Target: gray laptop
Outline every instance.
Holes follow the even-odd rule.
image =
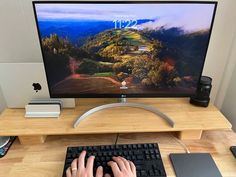
[[[180,153],[178,154],[170,154],[170,158],[172,163],[177,177],[222,177],[214,161],[209,153],[188,153],[190,154],[184,153]]]

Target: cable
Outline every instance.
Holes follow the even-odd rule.
[[[115,141],[115,145],[116,145],[119,137],[119,133],[117,133],[116,140]]]
[[[173,136],[171,132],[170,134],[175,140],[177,142],[185,149],[186,153],[190,153],[190,151],[186,145],[180,140],[174,136]]]

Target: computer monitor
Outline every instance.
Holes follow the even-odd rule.
[[[51,97],[119,97],[122,95],[129,97],[145,97],[166,96],[171,97],[192,95],[195,91],[202,72],[207,50],[213,22],[216,5],[216,2],[142,2],[138,1],[126,2],[107,1],[105,2],[63,2],[34,2],[35,13],[41,46],[48,82],[49,89]]]
[[[50,96],[54,98],[61,97],[70,98],[93,97],[159,97],[163,96],[168,97],[189,96],[194,94],[199,80],[202,73],[204,63],[206,56],[216,8],[217,2],[206,2],[150,1],[92,1],[68,2],[64,1],[54,2],[37,1],[33,2],[35,15],[44,63],[47,77]]]

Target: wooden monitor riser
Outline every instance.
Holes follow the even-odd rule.
[[[82,134],[92,134],[115,133],[126,133],[149,132],[176,132],[180,139],[200,139],[203,130],[230,130],[232,126],[220,111],[212,104],[211,104],[206,108],[194,106],[189,103],[189,98],[136,98],[134,99],[128,99],[129,102],[142,103],[156,107],[171,118],[175,123],[175,127],[173,128],[166,123],[163,119],[152,113],[141,109],[126,107],[109,109],[100,111],[93,114],[81,122],[78,127],[73,128],[73,124],[77,117],[89,109],[99,105],[115,102],[118,100],[114,99],[79,99],[76,108],[72,109],[63,109],[59,118],[58,119],[52,118],[45,118],[29,119],[24,117],[25,111],[24,109],[6,109],[0,116],[0,136],[19,136],[19,139],[22,144],[30,144],[43,143],[47,135],[59,135]]]

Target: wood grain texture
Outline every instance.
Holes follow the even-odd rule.
[[[47,136],[45,135],[34,135],[36,136],[32,135],[30,136],[24,135],[26,136],[18,136],[18,138],[21,144],[27,145],[36,144],[44,143],[46,139]]]
[[[185,131],[180,131],[178,135],[178,138],[182,140],[187,139],[200,139],[202,134],[202,130],[183,130]]]
[[[32,135],[50,135],[73,134],[88,134],[109,133],[152,132],[163,132],[193,130],[215,130],[217,129],[230,130],[232,126],[219,110],[211,104],[207,108],[192,106],[194,105],[189,104],[189,98],[149,98],[139,99],[130,99],[127,101],[131,102],[142,103],[156,107],[172,118],[175,123],[175,127],[173,128],[168,125],[163,119],[152,113],[141,109],[128,107],[116,108],[100,111],[91,115],[87,119],[82,121],[77,128],[73,128],[72,126],[78,116],[89,109],[99,105],[100,105],[117,101],[114,99],[79,99],[78,106],[74,109],[63,109],[59,119],[44,118],[32,119],[27,119],[24,117],[25,109],[7,109],[0,115],[0,136],[19,135],[17,136]]]
[[[80,135],[58,136],[49,136],[44,144],[32,145],[21,145],[18,140],[14,143],[6,156],[0,159],[0,177],[24,177],[28,176],[33,177],[61,177],[63,169],[66,150],[67,146],[92,145],[113,144],[116,138],[116,134],[98,134],[96,135]],[[211,153],[212,156],[223,176],[224,177],[236,177],[236,161],[229,149],[229,147],[236,144],[236,134],[231,131],[207,131],[203,133],[201,140],[186,140],[182,141],[188,147],[191,152]],[[186,152],[176,139],[173,138],[170,133],[130,133],[128,134],[121,134],[118,140],[118,144],[135,143],[158,143],[159,145],[166,172],[168,177],[176,177],[169,159],[169,153],[181,153]]]

